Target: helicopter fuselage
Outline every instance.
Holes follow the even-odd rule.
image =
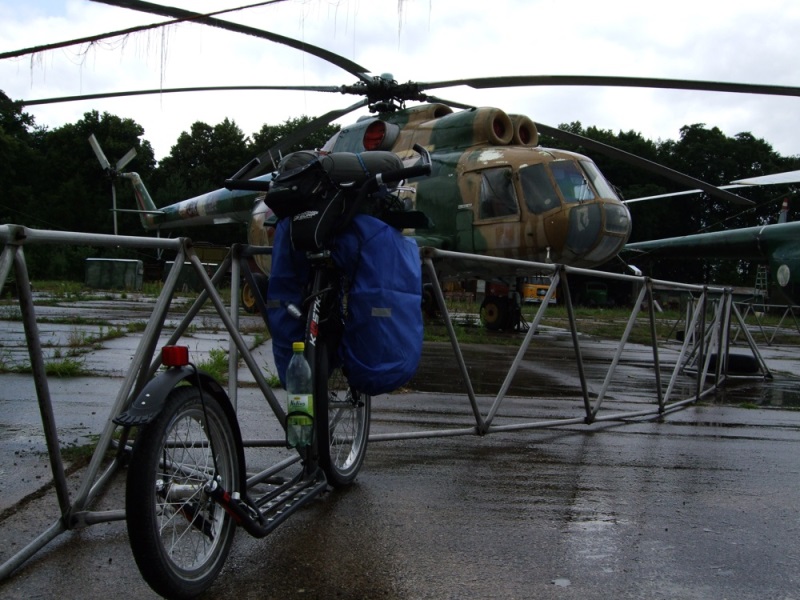
[[[421,245],[457,251],[565,264],[588,268],[600,265],[617,255],[628,239],[631,229],[630,213],[590,158],[579,154],[537,146],[538,136],[535,126],[527,117],[507,114],[496,108],[480,108],[453,113],[448,106],[431,104],[364,119],[340,131],[322,150],[332,152],[342,151],[357,152],[372,149],[390,150],[410,161],[417,159],[411,149],[416,143],[429,149],[433,163],[431,176],[407,183],[405,195],[417,210],[424,212],[433,222],[433,228],[411,232]]]

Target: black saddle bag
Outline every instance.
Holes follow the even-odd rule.
[[[326,246],[339,229],[362,184],[370,175],[402,167],[402,162],[394,153],[377,151],[358,154],[344,152],[325,154],[308,151],[301,151],[290,154],[280,163],[278,175],[273,180],[265,201],[278,218],[290,218],[290,236],[294,250],[316,251]]]

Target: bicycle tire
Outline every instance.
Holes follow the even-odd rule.
[[[126,484],[126,520],[131,549],[142,576],[154,591],[167,598],[189,598],[197,596],[211,585],[225,562],[236,530],[236,524],[231,516],[204,493],[204,484],[216,475],[224,487],[232,492],[238,490],[239,470],[234,433],[225,411],[211,394],[204,394],[202,400],[198,388],[191,386],[182,386],[171,390],[161,414],[139,431],[132,452]],[[212,457],[210,441],[213,445],[216,461]]]
[[[333,349],[329,347],[331,341],[323,336],[318,339],[315,357],[315,397],[318,399],[315,404],[315,430],[319,464],[325,473],[329,484],[335,488],[345,487],[353,482],[364,461],[368,439],[371,407],[371,396],[353,391],[340,367],[330,368],[330,357]],[[326,378],[320,374],[329,374]]]

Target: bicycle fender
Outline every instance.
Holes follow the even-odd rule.
[[[240,475],[238,490],[247,490],[247,477],[243,444],[237,415],[226,392],[213,377],[190,366],[170,368],[148,382],[133,402],[129,404],[126,410],[112,420],[115,424],[128,427],[146,425],[156,418],[163,409],[170,392],[182,382],[187,381],[190,385],[199,386],[203,393],[213,396],[225,412],[234,436]]]
[[[127,409],[112,420],[115,424],[128,427],[145,425],[153,420],[162,410],[170,392],[182,382],[188,379],[191,385],[197,386],[198,380],[203,392],[211,394],[221,401],[227,412],[232,410],[229,399],[223,388],[209,375],[188,366],[169,368],[148,382],[133,402],[128,405]]]

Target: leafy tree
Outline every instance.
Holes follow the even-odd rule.
[[[313,118],[306,116],[287,119],[283,124],[277,125],[264,124],[260,130],[254,135],[250,149],[254,156],[266,151],[287,135],[310,122]],[[306,149],[318,149],[323,147],[328,139],[341,129],[338,125],[330,124],[320,128],[315,132],[289,148],[285,153]]]
[[[224,180],[238,170],[250,157],[247,137],[234,121],[226,119],[214,126],[198,121],[191,125],[190,132],[182,132],[169,155],[160,161],[157,172],[149,184],[151,194],[157,205],[162,206],[197,196],[221,188]],[[211,226],[197,228],[175,228],[174,234],[223,245],[245,240],[244,228],[239,225]]]
[[[146,177],[152,170],[155,163],[149,142],[139,140],[144,130],[132,120],[93,111],[85,114],[83,120],[49,131],[35,128],[25,136],[22,130],[33,125],[33,121],[19,113],[15,121],[13,113],[3,110],[4,132],[7,123],[16,123],[16,140],[21,143],[12,162],[14,170],[9,192],[3,196],[13,202],[14,218],[7,220],[35,228],[108,234],[113,233],[113,215],[111,211],[111,183],[104,174],[88,142],[89,135],[94,133],[110,160],[114,162],[132,147],[137,147],[137,167]],[[107,255],[114,252],[108,249],[91,250],[84,247],[67,247],[56,249],[48,246],[26,247],[26,258],[32,278],[82,278],[84,267],[83,258],[90,255]],[[121,219],[119,234],[142,233],[137,223],[132,220],[127,224]]]
[[[169,155],[160,161],[157,175],[154,179],[154,188],[158,190],[156,202],[161,205],[168,204],[220,188],[224,179],[239,169],[244,162],[249,159],[246,136],[234,121],[227,119],[214,126],[198,121],[191,125],[190,132],[182,132]]]
[[[37,133],[33,116],[23,112],[19,103],[13,101],[0,90],[0,189],[3,193],[0,197],[0,222],[4,223],[29,224],[33,216],[30,205],[36,193],[33,184],[37,179],[36,174],[41,172],[41,158],[36,149]]]
[[[132,147],[137,149],[137,156],[125,169],[136,170],[144,177],[148,177],[155,165],[152,148],[148,142],[139,139],[144,133],[143,128],[132,120],[90,110],[77,123],[65,125],[49,133],[44,139],[42,153],[47,165],[48,182],[39,199],[42,214],[47,215],[51,226],[66,230],[93,233],[113,233],[111,182],[104,172],[88,141],[90,135],[94,135],[112,166]],[[119,234],[141,234],[137,220],[118,217]],[[125,204],[131,196],[130,187],[123,181],[117,181],[118,208],[126,208]]]

